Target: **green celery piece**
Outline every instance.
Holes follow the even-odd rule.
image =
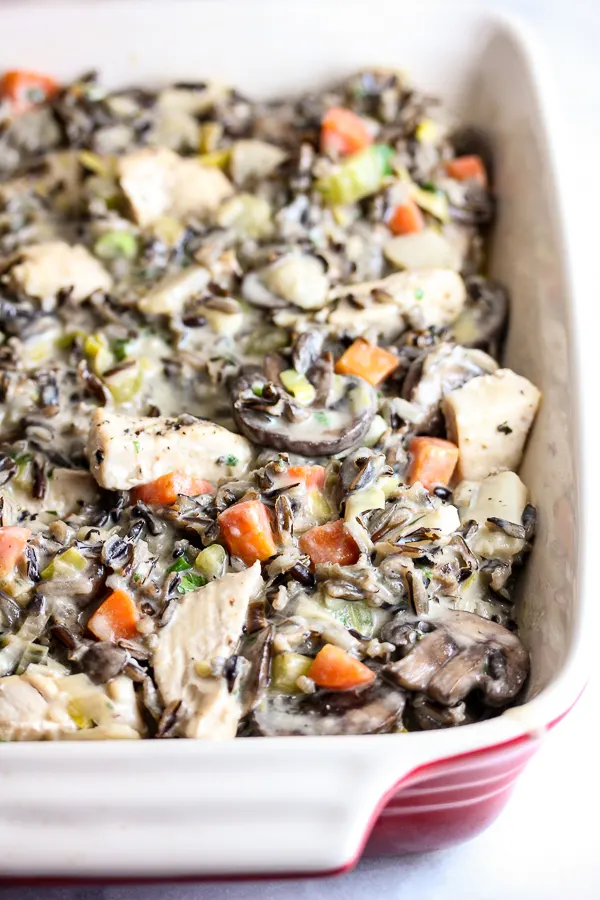
[[[361,601],[347,601],[331,611],[334,617],[347,628],[352,628],[366,636],[370,636],[374,624],[373,615],[369,607]]]
[[[166,570],[168,574],[174,572],[179,572],[186,571],[192,568],[192,565],[184,558],[186,557],[181,556]]]

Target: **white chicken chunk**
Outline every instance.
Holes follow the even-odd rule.
[[[110,490],[127,490],[173,472],[189,475],[216,483],[225,476],[238,477],[247,467],[252,456],[252,447],[245,438],[209,421],[160,417],[132,417],[118,414],[99,408],[93,413],[87,449],[91,472],[99,485]]]
[[[61,240],[31,245],[19,252],[19,262],[10,269],[10,280],[21,290],[29,296],[42,300],[48,300],[54,297],[61,291],[70,291],[71,300],[81,302],[97,290],[108,291],[112,288],[112,278],[96,258],[90,254],[86,248],[80,245],[71,246]]]
[[[518,469],[522,458],[525,442],[534,419],[541,399],[540,391],[530,381],[508,369],[499,369],[495,373],[476,377],[463,386],[447,394],[442,403],[449,438],[458,445],[460,453],[457,474],[459,479],[479,481],[497,471]]]
[[[12,675],[0,679],[0,740],[11,741],[91,739],[106,738],[137,739],[145,732],[132,682],[125,676],[118,677],[105,686],[95,686],[85,674],[62,677],[38,665],[32,665],[21,675]]]
[[[390,339],[409,326],[419,328],[448,325],[457,318],[466,301],[466,290],[463,280],[456,271],[439,269],[423,269],[396,273],[380,280],[335,288],[329,295],[329,301],[340,298],[338,306],[328,317],[329,324],[352,337],[357,337],[372,329]],[[371,304],[362,309],[345,298],[350,294],[355,298],[372,298]]]
[[[253,181],[266,178],[283,162],[287,154],[277,146],[261,140],[250,139],[236,141],[232,146],[230,168],[232,177],[236,185],[243,186]]]
[[[220,206],[234,191],[226,176],[217,168],[203,165],[198,159],[182,157],[167,148],[142,148],[122,157],[117,161],[121,186],[131,206],[135,220],[142,227],[151,226],[165,215],[184,222],[192,217],[201,217],[217,211]]]
[[[249,603],[256,597],[263,585],[260,563],[256,562],[253,566],[237,573],[230,573],[185,596],[170,622],[159,632],[158,643],[152,661],[156,682],[165,704],[181,701],[182,705],[179,726],[183,735],[189,738],[227,739],[235,736],[241,713],[241,706],[234,692],[230,693],[225,677],[200,674],[215,660],[226,660],[234,653],[242,633]]]
[[[153,286],[149,292],[141,297],[138,302],[138,306],[142,312],[150,314],[173,314],[181,312],[187,302],[205,289],[210,280],[210,274],[206,268],[195,266],[191,266],[180,271],[166,276]]]
[[[517,474],[511,471],[503,471],[485,478],[478,487],[469,489],[470,499],[466,506],[461,507],[461,521],[465,524],[470,521],[475,521],[481,526],[469,542],[472,550],[485,558],[509,560],[523,549],[526,541],[517,537],[512,537],[487,522],[489,518],[499,518],[511,523],[520,524],[525,507],[528,501],[528,490]],[[461,485],[457,486],[455,497],[467,492],[461,490]]]

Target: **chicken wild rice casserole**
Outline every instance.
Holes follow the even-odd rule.
[[[372,69],[316,94],[258,103],[230,88],[208,82],[108,91],[93,71],[65,86],[37,73],[11,70],[0,81],[0,740],[189,738],[401,732],[468,724],[497,714],[518,697],[528,676],[529,657],[515,630],[514,578],[532,544],[537,513],[517,472],[541,396],[534,384],[498,362],[507,321],[508,293],[486,275],[485,238],[493,219],[492,160],[483,136],[455,122],[397,72]]]

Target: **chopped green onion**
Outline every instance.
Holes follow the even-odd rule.
[[[95,241],[94,248],[95,255],[104,260],[113,260],[119,258],[134,260],[137,255],[138,251],[138,243],[136,237],[129,232],[123,231],[112,231],[104,234]]]
[[[181,556],[170,566],[166,570],[167,574],[174,572],[180,572],[188,570],[192,568],[192,565],[184,558],[186,557]]]
[[[193,591],[203,586],[207,583],[205,578],[201,575],[193,573],[187,573],[182,577],[177,589],[178,593],[183,594]]]
[[[129,339],[120,338],[113,341],[111,348],[114,356],[118,363],[126,360],[128,348],[131,342]]]

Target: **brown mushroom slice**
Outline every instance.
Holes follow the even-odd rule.
[[[390,732],[400,720],[405,707],[405,692],[381,682],[377,682],[368,688],[357,691],[342,691],[338,692],[322,691],[305,695],[282,695],[269,697],[253,714],[253,726],[260,734],[266,736],[368,734]]]
[[[505,627],[475,614],[458,610],[442,609],[424,621],[435,629],[414,642],[400,643],[403,658],[389,665],[385,670],[404,688],[423,691],[434,701],[445,706],[453,706],[463,700],[476,688],[481,691],[484,702],[491,706],[502,706],[514,698],[522,688],[529,671],[529,656],[519,638]],[[405,614],[400,614],[397,623],[386,626],[390,635],[392,625],[402,640],[405,632],[403,621]]]
[[[442,706],[432,702],[425,694],[418,694],[411,698],[411,702],[407,712],[407,724],[409,730],[434,730],[468,724],[471,720],[464,702],[460,703],[453,707]]]
[[[353,376],[341,376],[339,395],[326,406],[308,406],[295,408],[291,397],[281,391],[281,397],[286,401],[290,415],[282,414],[281,404],[266,402],[260,395],[268,381],[262,373],[255,369],[245,371],[233,382],[232,391],[233,415],[239,431],[247,438],[256,444],[311,457],[336,454],[359,443],[368,431],[377,409],[377,398],[375,390],[364,380]]]
[[[445,631],[438,629],[423,636],[408,655],[389,666],[388,671],[401,686],[409,690],[425,691],[434,675],[458,652],[458,647],[453,639]]]

